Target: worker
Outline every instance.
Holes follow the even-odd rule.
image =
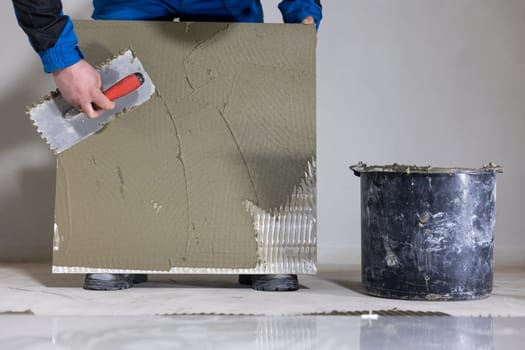
[[[78,44],[71,19],[63,13],[61,0],[13,0],[14,7],[18,23],[28,36],[30,43],[41,59],[45,73],[52,74],[57,87],[65,100],[91,118],[96,118],[105,110],[112,110],[116,105],[101,92],[102,85],[99,73],[86,61]],[[184,21],[235,22],[263,22],[263,13],[260,0],[93,0],[93,19],[102,20],[159,20],[172,21],[176,19]],[[278,6],[286,23],[300,23],[319,26],[322,18],[322,9],[320,0],[282,0]],[[114,290],[130,288],[133,284],[146,281],[147,275],[107,274],[87,274],[83,288],[95,290]],[[298,280],[296,275],[286,274],[284,275],[239,275],[239,283],[250,284],[253,289],[271,291],[298,290]],[[95,110],[92,105],[97,105],[101,109]]]

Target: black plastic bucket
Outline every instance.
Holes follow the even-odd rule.
[[[360,163],[350,167],[361,180],[362,285],[370,295],[382,297],[421,300],[462,300],[484,298],[492,292],[494,258],[493,254],[494,240],[496,185],[496,173],[503,170],[491,164],[480,169],[423,167],[394,165],[386,166],[370,166]]]

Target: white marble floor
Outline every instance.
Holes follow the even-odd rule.
[[[486,300],[447,302],[407,301],[371,297],[363,294],[360,288],[360,273],[358,267],[324,266],[318,276],[299,276],[302,287],[298,292],[277,293],[259,292],[237,283],[237,276],[211,275],[150,275],[150,281],[127,290],[112,292],[97,292],[82,290],[83,275],[52,275],[50,266],[45,264],[2,264],[0,268],[0,313],[11,312],[27,312],[41,316],[128,315],[260,315],[311,315],[336,312],[341,313],[374,310],[407,310],[445,313],[454,316],[500,316],[525,317],[525,270],[510,269],[496,270],[493,294]]]
[[[0,349],[214,349],[375,349],[522,349],[525,339],[525,271],[514,269],[496,270],[493,295],[484,300],[455,302],[422,302],[382,299],[364,295],[360,288],[358,267],[323,267],[319,276],[300,276],[302,288],[298,292],[282,293],[257,292],[238,284],[235,276],[216,276],[152,275],[149,282],[124,291],[110,292],[95,292],[82,290],[83,275],[52,275],[50,266],[45,264],[2,264],[0,268]],[[385,310],[443,313],[454,316],[383,316]],[[377,316],[333,316],[353,312],[370,310]]]
[[[525,318],[455,317],[381,317],[376,320],[366,320],[353,316],[99,316],[30,316],[12,315],[0,317],[0,348],[4,350],[89,349],[97,350],[104,349],[177,349],[222,350],[248,349],[265,350],[275,349],[290,350],[297,349],[328,350],[361,349],[365,350],[422,349],[470,350],[489,349],[521,350],[525,341]]]

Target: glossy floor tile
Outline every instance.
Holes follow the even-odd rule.
[[[81,288],[83,281],[83,275],[52,275],[50,265],[42,264],[0,264],[0,312],[18,312],[27,311],[36,315],[56,316],[109,315],[181,315],[207,314],[256,315],[299,315],[346,314],[358,311],[403,310],[443,313],[454,316],[502,316],[525,317],[525,270],[496,270],[493,294],[487,299],[472,301],[442,302],[408,301],[371,297],[363,294],[360,285],[360,273],[357,267],[322,267],[319,276],[300,276],[301,288],[298,292],[277,293],[256,291],[237,283],[237,276],[211,275],[151,275],[150,281],[128,290],[109,292],[86,291]]]
[[[363,349],[368,350],[389,349],[522,349],[525,341],[525,318],[455,317],[380,317],[374,321],[359,317],[337,316],[162,316],[56,316],[11,316],[0,316],[0,345],[2,349],[179,349],[255,349],[259,350],[280,349]]]

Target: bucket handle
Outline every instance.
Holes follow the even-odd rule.
[[[362,162],[359,162],[358,164],[350,166],[349,169],[353,172],[355,176],[360,177],[361,174],[366,166],[367,165]]]

